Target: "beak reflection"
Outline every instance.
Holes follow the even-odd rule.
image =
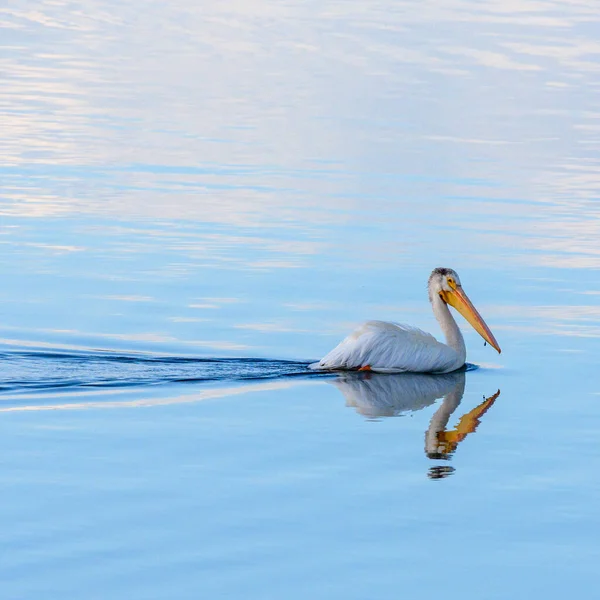
[[[464,371],[440,375],[418,374],[401,374],[345,373],[330,381],[342,392],[346,400],[346,405],[353,407],[361,414],[369,418],[396,416],[423,409],[443,397],[443,401],[431,418],[425,437],[425,455],[432,460],[450,460],[461,442],[470,434],[475,432],[483,416],[492,406],[500,394],[499,390],[460,418],[456,427],[452,429],[446,428],[451,416],[460,404],[464,394],[466,377]],[[454,468],[448,465],[435,465],[429,471],[428,475],[432,480],[446,477],[454,472]]]

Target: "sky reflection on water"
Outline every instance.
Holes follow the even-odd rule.
[[[77,5],[28,1],[0,9],[3,129],[0,213],[0,339],[6,353],[37,351],[148,353],[161,356],[260,357],[306,361],[318,359],[361,320],[398,320],[440,335],[427,300],[425,284],[433,266],[454,267],[504,349],[500,358],[465,328],[469,361],[481,367],[467,374],[464,396],[444,430],[432,426],[446,417],[448,389],[409,410],[408,392],[392,388],[382,404],[396,418],[365,418],[378,408],[359,378],[349,409],[342,407],[349,391],[342,379],[286,379],[257,383],[164,384],[65,392],[5,391],[0,397],[3,468],[0,477],[6,509],[0,517],[10,551],[0,589],[5,597],[35,598],[51,589],[63,597],[113,598],[216,597],[390,597],[400,590],[413,597],[556,598],[595,587],[598,552],[597,434],[600,429],[597,377],[600,249],[598,63],[600,15],[590,0],[489,2],[251,2],[151,4],[83,1]],[[461,444],[450,463],[454,475],[433,484],[425,473],[444,475],[423,452],[426,431],[431,443]],[[478,419],[497,389],[502,389],[475,435],[461,436]],[[51,361],[35,368],[57,377],[61,371]]]
[[[372,311],[356,292],[357,281],[386,303],[422,300],[416,294],[433,265],[448,264],[489,290],[487,311],[504,328],[505,303],[529,311],[554,305],[559,296],[550,284],[514,299],[524,281],[549,276],[577,288],[592,281],[571,269],[598,269],[597,145],[595,8],[585,1],[562,6],[548,2],[426,4],[417,10],[409,3],[329,3],[310,7],[254,2],[239,6],[145,8],[142,20],[132,6],[88,4],[82,12],[49,3],[4,11],[7,128],[3,148],[2,244],[12,259],[2,270],[10,292],[2,296],[7,306],[32,285],[45,291],[45,319],[61,331],[81,331],[103,348],[102,336],[128,336],[131,348],[194,343],[182,319],[222,319],[199,308],[194,293],[237,298],[245,303],[199,343],[197,351],[212,348],[300,358],[316,358],[349,323],[374,316],[356,312],[339,298],[357,297],[356,305]],[[95,324],[61,313],[62,293],[49,283],[59,276],[66,295],[94,311],[97,303],[90,295],[153,298],[154,322],[129,333],[119,316],[130,312],[101,305]],[[285,308],[293,303],[338,303],[324,328],[331,338],[316,347],[301,340],[324,330],[322,319],[312,323]],[[6,320],[26,342],[45,336],[27,332],[37,320],[31,312],[12,308]],[[578,333],[574,329],[546,322],[532,325],[537,331]],[[264,340],[241,334],[243,325],[265,332]],[[299,332],[292,350],[285,335],[278,342],[276,333]],[[565,305],[578,307],[581,301],[564,297]]]

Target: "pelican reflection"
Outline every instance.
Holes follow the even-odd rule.
[[[425,435],[425,453],[428,458],[435,460],[449,460],[461,441],[477,429],[481,418],[493,404],[500,394],[499,390],[476,407],[462,416],[454,429],[447,429],[449,419],[461,402],[465,388],[465,371],[437,375],[404,373],[400,374],[345,373],[330,382],[342,392],[346,400],[346,405],[353,407],[361,414],[370,418],[394,416],[422,409],[432,404],[439,398],[444,398],[442,403],[433,415]],[[448,466],[436,466],[431,468],[428,475],[433,479],[444,478],[455,470]]]

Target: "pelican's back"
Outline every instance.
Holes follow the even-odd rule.
[[[311,366],[317,369],[331,370],[368,368],[373,371],[390,373],[409,372],[418,372],[443,373],[452,371],[462,366],[461,362],[455,350],[439,342],[431,335],[419,329],[401,324],[379,321],[369,321],[360,326],[347,337],[320,361]]]

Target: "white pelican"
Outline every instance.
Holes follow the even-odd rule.
[[[419,329],[401,324],[378,321],[369,321],[360,326],[317,363],[312,363],[311,368],[319,370],[365,370],[390,373],[409,372],[434,373],[449,373],[464,366],[466,358],[466,348],[462,334],[449,309],[448,304],[458,310],[487,343],[501,353],[500,348],[492,333],[467,296],[461,285],[459,276],[454,270],[446,268],[435,268],[429,277],[428,290],[433,311],[445,336],[446,344],[440,343],[431,335]]]

